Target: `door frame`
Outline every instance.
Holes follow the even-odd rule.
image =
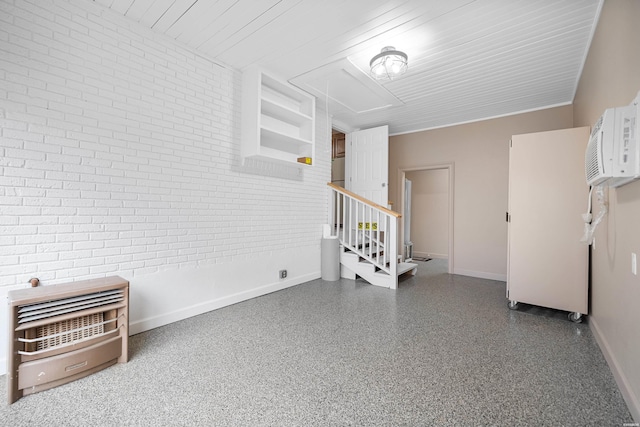
[[[404,245],[405,191],[405,181],[407,172],[431,170],[438,170],[445,169],[448,173],[448,273],[453,275],[454,267],[454,260],[453,256],[454,252],[454,224],[453,220],[454,216],[454,163],[446,163],[442,164],[428,165],[408,167],[399,167],[397,172],[398,180],[398,193],[400,197],[399,203],[402,225],[399,231],[399,242]]]

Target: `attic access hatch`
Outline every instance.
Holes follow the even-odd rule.
[[[288,82],[314,95],[323,102],[328,101],[331,114],[338,115],[342,112],[357,113],[363,113],[381,109],[403,105],[404,103],[351,62],[348,58],[344,58],[295,77]]]

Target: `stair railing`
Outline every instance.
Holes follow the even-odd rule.
[[[337,236],[344,248],[349,250],[370,262],[378,269],[383,271],[394,277],[397,277],[398,251],[397,237],[400,214],[390,210],[332,183],[328,183],[329,191],[329,223],[332,236]]]

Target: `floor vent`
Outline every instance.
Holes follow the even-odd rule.
[[[128,282],[120,277],[108,277],[58,285],[45,286],[13,291],[8,294],[10,317],[10,337],[8,361],[8,399],[11,404],[25,395],[48,389],[83,377],[117,363],[128,362]]]

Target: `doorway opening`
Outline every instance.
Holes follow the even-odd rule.
[[[331,171],[331,182],[344,188],[345,186],[345,141],[346,137],[345,133],[335,129],[332,129]]]
[[[446,258],[448,262],[448,271],[451,275],[454,269],[453,250],[453,239],[454,231],[453,227],[454,199],[453,191],[454,163],[446,164],[422,166],[398,169],[398,178],[400,201],[400,206],[403,224],[400,228],[400,242],[405,245],[405,218],[409,218],[410,224],[410,235],[413,243],[412,250],[413,259],[426,258]],[[405,183],[408,178],[411,182],[410,211],[404,212],[407,208],[406,187]]]

